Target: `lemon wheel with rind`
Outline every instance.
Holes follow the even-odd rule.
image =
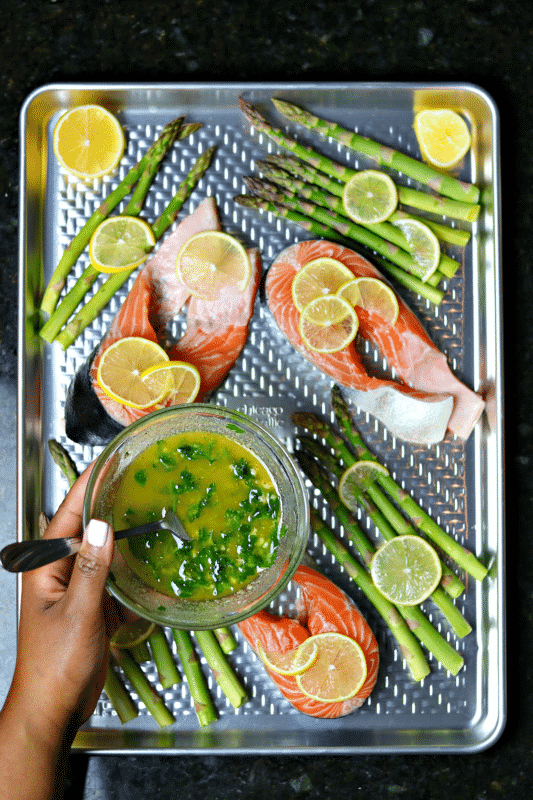
[[[384,543],[373,555],[370,567],[373,581],[381,593],[393,604],[411,606],[418,605],[430,596],[437,587],[442,577],[441,561],[435,549],[422,536],[407,534],[395,537]]]
[[[348,346],[354,340],[357,333],[359,322],[356,312],[349,302],[334,295],[327,295],[310,302],[301,312],[299,322],[299,333],[306,347],[315,352],[328,353],[338,352]]]
[[[251,262],[245,248],[237,238],[227,233],[219,231],[203,231],[192,236],[184,243],[177,256],[176,263],[176,273],[178,278],[189,290],[193,296],[207,300],[215,300],[224,287],[233,287],[240,292],[245,290],[251,276]]]
[[[128,407],[143,410],[155,406],[164,400],[165,392],[161,392],[158,396],[154,396],[145,382],[141,379],[141,375],[151,366],[169,360],[167,353],[157,343],[142,337],[126,337],[116,341],[104,350],[98,364],[96,380],[99,386],[111,399]]]
[[[395,210],[398,203],[398,194],[395,184],[390,176],[378,170],[364,170],[355,174],[345,185],[343,192],[343,206],[348,217],[357,223],[363,225],[375,224],[386,221]]]
[[[303,644],[316,645],[318,652],[317,658],[309,668],[295,677],[299,689],[309,698],[326,703],[343,702],[353,697],[360,691],[367,677],[367,665],[365,656],[360,644],[350,637],[337,632],[327,632],[312,636]]]
[[[106,219],[97,227],[89,242],[89,256],[92,266],[100,272],[113,274],[133,269],[144,262],[153,248],[156,242],[152,229],[148,223],[138,217],[123,215],[116,215]]]
[[[309,262],[302,267],[295,275],[291,286],[292,300],[300,313],[312,300],[330,294],[336,294],[343,285],[352,279],[353,273],[341,262],[335,259],[327,257],[322,257]]]
[[[54,128],[52,142],[54,153],[62,167],[70,174],[83,181],[90,181],[96,178],[101,178],[115,170],[122,159],[126,144],[123,130],[116,116],[102,106],[91,104],[75,107],[66,112],[59,119]]]
[[[295,676],[304,672],[312,666],[318,655],[318,649],[314,643],[310,648],[305,642],[301,645],[285,653],[270,652],[265,650],[259,640],[256,649],[262,661],[268,669],[278,674],[288,676]]]

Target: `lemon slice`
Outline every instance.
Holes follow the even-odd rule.
[[[354,511],[357,509],[358,499],[363,491],[367,489],[370,484],[374,482],[379,474],[384,475],[389,475],[388,471],[384,466],[377,462],[369,460],[359,461],[347,468],[341,476],[338,487],[338,493],[341,500],[350,510]]]
[[[340,287],[337,292],[337,295],[348,301],[353,307],[360,303],[361,295],[358,285],[358,279],[352,278]]]
[[[95,269],[105,273],[114,273],[132,269],[141,264],[155,245],[155,237],[151,228],[145,221],[133,216],[117,215],[104,220],[95,230],[90,240],[89,247],[89,255],[91,264]]]
[[[335,259],[327,257],[322,257],[307,263],[297,272],[293,280],[291,289],[293,301],[299,312],[314,299],[329,294],[335,294],[341,286],[353,278],[353,273],[341,262]]]
[[[145,409],[162,402],[166,395],[166,389],[158,395],[153,394],[146,382],[142,380],[142,375],[149,367],[164,361],[169,361],[168,355],[159,345],[150,340],[139,337],[126,337],[115,342],[104,351],[99,362],[97,373],[97,382],[101,389],[112,399],[126,406],[138,409]]]
[[[138,618],[138,619],[125,623],[118,628],[111,638],[110,645],[119,649],[129,649],[145,641],[155,630],[156,624],[144,618]]]
[[[356,305],[360,307],[377,314],[388,324],[393,325],[396,323],[399,313],[399,306],[397,297],[393,290],[383,281],[377,278],[367,277],[361,277],[356,279],[357,287],[360,293],[360,298]]]
[[[406,238],[410,253],[418,266],[417,271],[413,270],[413,274],[424,282],[437,270],[441,255],[440,245],[437,237],[433,231],[425,224],[418,220],[410,218],[405,218],[392,221],[392,224],[399,228]]]
[[[83,180],[90,180],[101,177],[115,170],[123,155],[125,147],[125,138],[121,125],[115,116],[100,105],[85,105],[76,107],[62,115],[56,124],[53,133],[53,150],[58,160],[65,170]]]
[[[376,586],[392,603],[400,605],[417,605],[429,597],[441,581],[441,562],[435,549],[418,535],[401,535],[389,540],[376,551],[371,562],[371,575]]]
[[[388,175],[377,170],[366,170],[357,173],[346,183],[343,193],[343,204],[347,215],[356,222],[363,225],[379,223],[385,221],[395,211],[398,201],[398,196],[395,184]]]
[[[328,632],[312,636],[303,644],[308,646],[315,645],[319,651],[314,663],[302,673],[296,676],[296,681],[299,688],[306,696],[319,701],[328,703],[344,701],[356,695],[365,682],[367,674],[366,658],[359,644],[353,639],[343,634],[335,632]]]
[[[164,398],[166,402],[170,401],[174,404],[192,403],[199,393],[201,380],[199,371],[192,364],[185,362],[168,360],[148,367],[140,376],[143,381],[153,396]]]
[[[341,350],[353,341],[356,336],[359,322],[353,306],[344,299],[334,295],[328,295],[311,301],[302,311],[299,322],[299,333],[306,346],[314,352],[331,353]]]
[[[317,645],[307,646],[307,640],[301,645],[283,654],[271,651],[265,651],[260,641],[257,642],[257,651],[263,662],[268,669],[278,674],[295,676],[302,673],[311,667],[318,655],[318,650]]]
[[[443,169],[450,169],[457,165],[468,151],[471,145],[471,136],[465,120],[456,112],[450,109],[427,109],[416,114],[414,122],[414,128],[419,144],[423,159],[434,166]]]
[[[207,231],[193,235],[183,245],[177,256],[176,271],[178,278],[190,291],[194,296],[208,300],[215,300],[224,286],[233,286],[239,291],[244,291],[250,279],[251,273],[250,261],[246,250],[234,236],[218,231]]]

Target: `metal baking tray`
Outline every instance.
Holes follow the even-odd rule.
[[[193,83],[145,84],[62,84],[45,86],[30,94],[21,111],[20,250],[20,319],[17,508],[19,539],[35,536],[40,509],[53,514],[68,488],[48,456],[47,439],[58,438],[82,468],[99,450],[73,444],[64,435],[63,406],[69,380],[107,328],[127,290],[128,285],[65,354],[59,347],[43,346],[36,334],[40,296],[62,250],[100,201],[145,150],[165,123],[181,114],[203,126],[192,138],[174,146],[149,194],[144,213],[148,221],[156,218],[201,150],[215,143],[217,156],[177,219],[181,219],[207,195],[216,196],[223,226],[261,249],[265,270],[279,250],[309,235],[292,223],[239,207],[232,198],[246,191],[242,176],[255,172],[255,162],[277,147],[252,130],[239,111],[237,100],[241,93],[279,125],[270,97],[278,95],[407,153],[418,154],[412,123],[414,109],[422,105],[452,106],[470,119],[473,145],[460,176],[482,187],[483,208],[469,244],[458,256],[463,268],[449,281],[445,300],[437,310],[418,298],[399,290],[424,323],[433,340],[445,352],[455,373],[487,398],[487,411],[466,444],[451,436],[431,448],[409,445],[392,437],[371,417],[360,413],[357,424],[370,446],[396,477],[449,532],[491,565],[489,577],[481,584],[471,580],[458,603],[474,631],[455,645],[464,654],[465,666],[455,678],[430,658],[431,675],[418,684],[413,683],[388,631],[360,591],[311,534],[308,552],[322,570],[352,595],[376,632],[381,650],[381,666],[375,691],[359,711],[338,720],[317,720],[296,712],[276,689],[244,641],[229,658],[249,690],[250,700],[235,712],[209,675],[209,684],[220,714],[217,723],[200,730],[185,682],[163,695],[177,722],[161,731],[142,705],[138,719],[122,727],[104,694],[73,744],[76,750],[99,752],[187,754],[469,752],[484,750],[497,740],[505,724],[503,424],[500,235],[499,121],[496,105],[483,89],[469,84],[375,83]],[[331,381],[302,359],[277,330],[263,299],[258,296],[248,341],[240,358],[211,401],[242,410],[268,426],[292,451],[296,432],[289,415],[296,407],[328,415]],[[120,175],[105,180],[104,186],[87,187],[64,178],[52,151],[51,134],[59,115],[74,105],[99,102],[117,114],[127,133],[127,148]],[[370,166],[331,141],[308,136],[318,149],[355,166]],[[442,634],[455,641],[436,611],[427,611]],[[78,261],[72,280],[86,267],[85,254]],[[330,519],[315,493],[311,501]],[[306,133],[289,127],[291,133],[306,141]],[[146,666],[148,676],[157,687],[157,675]],[[376,534],[362,518],[370,536]]]

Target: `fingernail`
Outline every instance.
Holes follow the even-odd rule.
[[[105,544],[109,530],[109,526],[107,522],[96,519],[91,519],[88,524],[85,530],[85,538],[89,545],[97,547],[101,547]]]

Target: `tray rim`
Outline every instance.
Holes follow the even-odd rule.
[[[24,401],[26,389],[24,378],[24,366],[26,333],[25,326],[26,306],[22,279],[26,269],[25,248],[27,234],[25,169],[26,161],[25,138],[27,115],[32,103],[44,93],[95,90],[100,92],[139,91],[167,91],[219,89],[240,91],[335,89],[339,91],[370,90],[451,90],[458,89],[479,95],[489,108],[493,126],[492,157],[495,226],[493,231],[496,260],[495,267],[500,288],[500,294],[494,298],[496,317],[501,320],[501,257],[500,217],[501,187],[499,153],[499,112],[491,95],[479,84],[459,82],[401,81],[397,82],[383,81],[282,81],[238,82],[226,81],[148,82],[52,82],[38,87],[28,95],[21,108],[19,121],[20,143],[19,246],[19,333],[17,399],[17,530],[19,539],[23,537],[21,522],[23,518],[24,452]],[[336,747],[291,746],[287,753],[308,755],[312,754],[399,753],[478,752],[491,746],[500,738],[506,724],[507,704],[505,632],[505,600],[504,591],[505,557],[502,540],[502,552],[497,560],[503,586],[498,593],[498,609],[501,625],[498,631],[501,647],[498,651],[498,699],[496,719],[489,735],[484,740],[462,746],[438,744],[425,746],[395,745],[393,749],[377,745]],[[252,747],[188,747],[151,745],[138,747],[120,746],[110,748],[91,741],[101,731],[94,729],[79,731],[72,749],[83,752],[134,754],[227,754],[232,753],[251,754],[275,752]],[[498,461],[502,468],[498,477],[497,493],[501,499],[499,526],[503,539],[505,525],[503,455],[504,446],[503,427],[503,397],[502,330],[496,341],[496,371],[499,384],[496,388],[495,405],[499,435],[495,444]],[[21,580],[19,576],[17,583],[17,619],[20,605],[20,590]],[[427,734],[437,733],[436,729],[429,728]]]

